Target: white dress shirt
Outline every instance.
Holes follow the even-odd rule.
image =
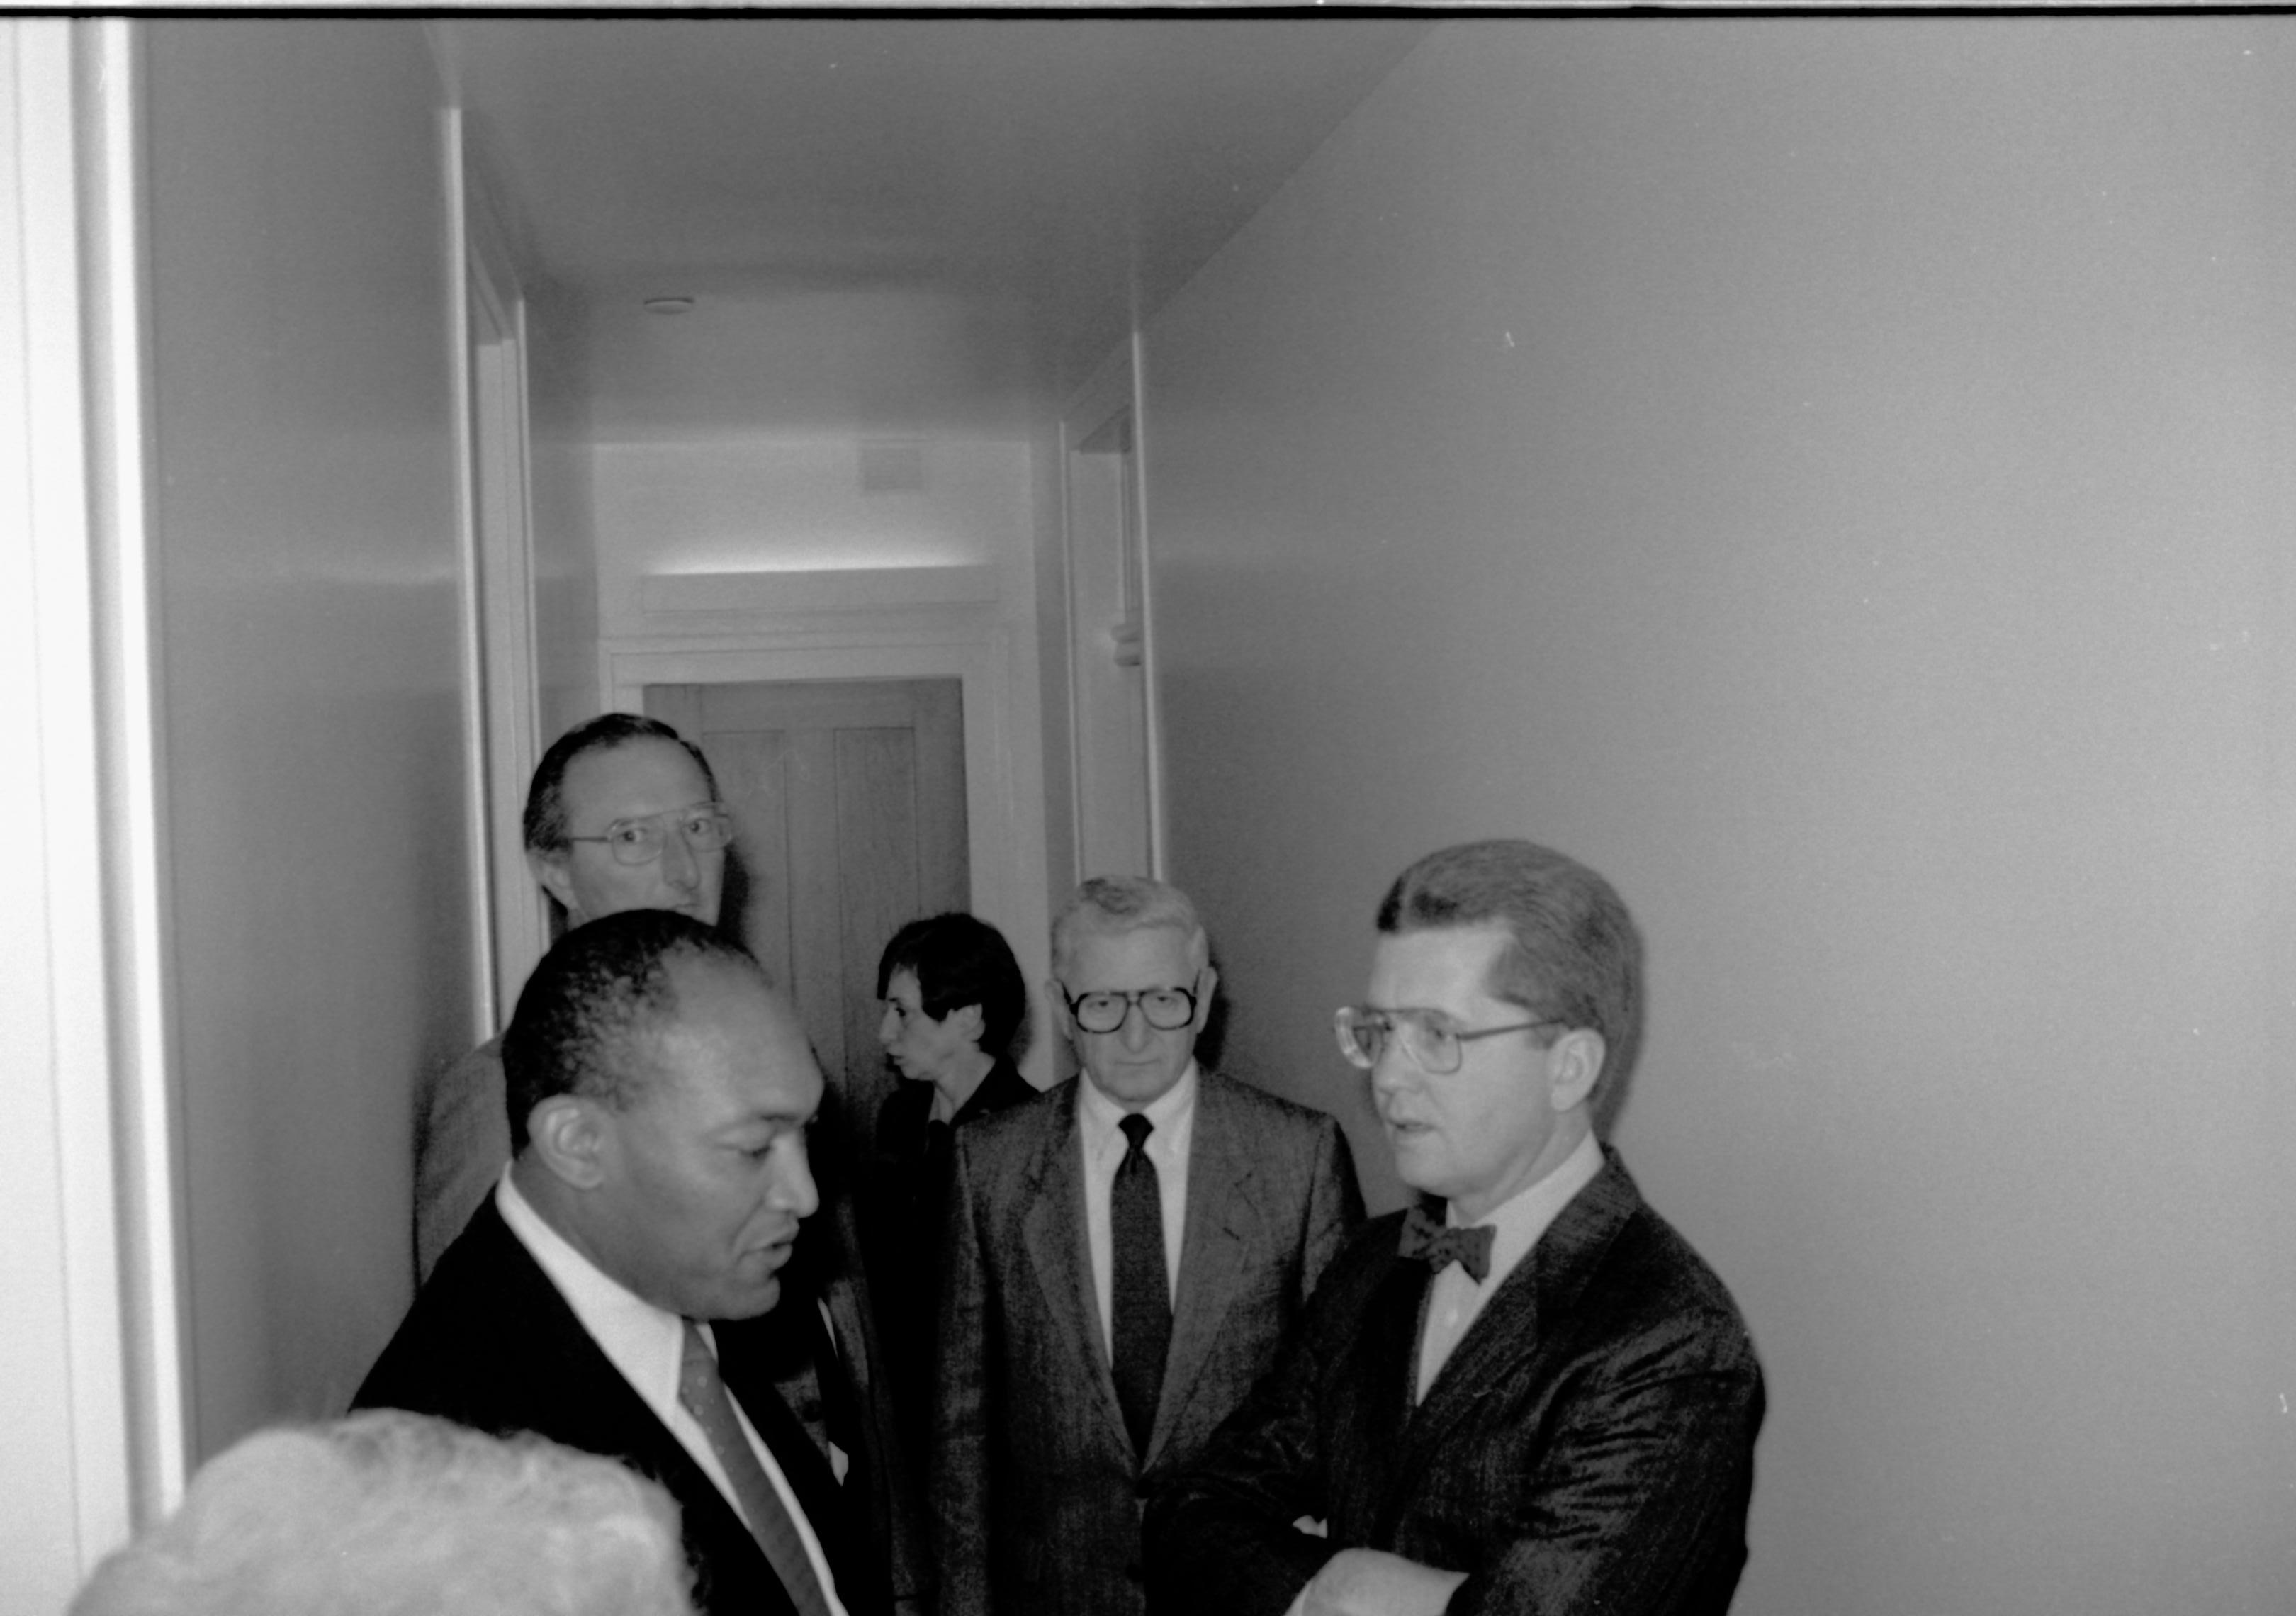
[[[1419,1349],[1415,1399],[1423,1401],[1447,1359],[1499,1286],[1530,1251],[1561,1211],[1601,1170],[1604,1161],[1599,1144],[1590,1131],[1555,1169],[1523,1189],[1480,1220],[1496,1227],[1486,1278],[1478,1284],[1456,1262],[1448,1264],[1433,1278]],[[1447,1210],[1447,1226],[1460,1226],[1455,1211]]]
[[[1129,1146],[1119,1125],[1127,1111],[1095,1087],[1088,1073],[1078,1077],[1078,1120],[1083,1159],[1087,1235],[1103,1344],[1112,1353],[1112,1246],[1111,1198],[1114,1176]],[[1175,1086],[1143,1110],[1153,1128],[1143,1148],[1158,1175],[1168,1283],[1176,1297],[1186,1205],[1186,1184],[1198,1084],[1198,1069],[1192,1059]]]
[[[506,1166],[496,1193],[497,1208],[512,1233],[531,1255],[614,1367],[707,1474],[738,1517],[741,1513],[727,1477],[700,1423],[685,1408],[678,1397],[684,1341],[683,1319],[634,1294],[594,1266],[543,1219],[521,1194]],[[846,1616],[818,1538],[769,1446],[761,1440],[736,1397],[728,1396],[742,1430],[794,1524],[833,1616]],[[714,1334],[706,1322],[699,1330],[715,1353]]]

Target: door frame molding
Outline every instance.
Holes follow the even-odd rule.
[[[469,786],[466,814],[473,892],[474,1038],[489,1038],[506,1023],[518,992],[550,944],[548,903],[526,866],[521,817],[525,792],[540,755],[539,685],[535,642],[525,299],[488,163],[458,106],[442,111],[452,271],[457,288],[453,333],[457,453],[456,504],[463,609],[462,680]]]
[[[1062,577],[1058,605],[1063,631],[1070,742],[1067,793],[1072,821],[1072,848],[1080,862],[1085,857],[1084,816],[1087,742],[1078,661],[1077,544],[1072,457],[1119,416],[1129,417],[1129,479],[1122,492],[1137,571],[1128,585],[1136,596],[1129,630],[1137,636],[1135,651],[1143,676],[1142,742],[1149,875],[1164,880],[1168,869],[1163,775],[1162,713],[1159,692],[1148,498],[1144,341],[1136,325],[1062,406],[1059,426],[1059,532]]]
[[[31,702],[32,778],[0,808],[0,819],[31,858],[26,908],[0,947],[15,992],[0,1046],[0,1088],[19,1123],[0,1148],[12,1194],[11,1248],[4,1262],[13,1322],[0,1329],[0,1365],[23,1419],[0,1458],[0,1489],[41,1500],[0,1537],[12,1593],[49,1609],[135,1528],[159,1519],[181,1498],[191,1447],[167,896],[166,795],[148,485],[147,181],[143,124],[144,62],[137,24],[123,20],[0,19],[0,342],[17,373],[15,406],[0,411],[1,616],[8,666]]]
[[[1041,793],[1027,792],[1015,744],[1019,710],[1013,632],[993,604],[963,602],[880,605],[859,615],[849,609],[776,614],[736,633],[607,636],[599,644],[602,702],[611,710],[641,712],[645,685],[888,679],[955,678],[962,688],[972,910],[1004,931],[1033,988],[1049,974],[1048,902],[1041,858]],[[1021,1065],[1039,1087],[1050,1080],[1052,1057],[1043,1004],[1031,1005],[1039,1033]]]

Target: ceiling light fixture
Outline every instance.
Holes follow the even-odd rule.
[[[676,295],[646,298],[642,306],[650,312],[660,315],[677,315],[691,311],[696,305],[697,299],[692,296]]]

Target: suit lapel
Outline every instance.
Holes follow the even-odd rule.
[[[1541,1338],[1541,1320],[1552,1336],[1554,1321],[1569,1317],[1604,1250],[1640,1204],[1639,1196],[1616,1157],[1606,1151],[1605,1169],[1569,1203],[1496,1292],[1461,1339],[1423,1400],[1405,1422],[1390,1503],[1407,1497],[1417,1489],[1424,1465],[1483,1400],[1519,1379],[1524,1365],[1552,1342]],[[1404,1397],[1409,1399],[1416,1358],[1418,1308],[1414,1305]]]
[[[1082,1171],[1075,1109],[1076,1086],[1087,1079],[1078,1077],[1062,1103],[1046,1108],[1032,1181],[1024,1190],[1021,1229],[1029,1265],[1038,1283],[1045,1308],[1062,1333],[1082,1384],[1091,1385],[1111,1431],[1128,1452],[1130,1442],[1116,1398],[1104,1333],[1101,1324],[1086,1223]]]
[[[712,1327],[718,1339],[720,1370],[726,1384],[775,1458],[831,1563],[833,1576],[841,1592],[858,1599],[865,1571],[854,1557],[864,1546],[854,1541],[854,1522],[845,1497],[827,1463],[782,1398],[772,1379],[740,1348],[737,1333],[723,1324]]]
[[[472,1221],[488,1225],[480,1236],[485,1264],[486,1305],[505,1320],[496,1333],[505,1343],[518,1343],[521,1392],[541,1416],[521,1423],[572,1447],[616,1457],[660,1481],[679,1503],[688,1549],[701,1548],[713,1569],[730,1570],[737,1559],[748,1564],[748,1580],[780,1594],[780,1586],[746,1524],[702,1468],[617,1369],[527,1250],[502,1220],[490,1195]],[[705,1592],[704,1609],[723,1608]]]
[[[1416,1416],[1413,1403],[1422,1310],[1432,1276],[1424,1263],[1395,1258],[1390,1243],[1389,1271],[1378,1280],[1374,1300],[1365,1308],[1352,1352],[1361,1372],[1347,1377],[1348,1395],[1359,1400],[1357,1417],[1345,1423],[1360,1435],[1359,1448],[1365,1455],[1381,1456],[1378,1471],[1388,1470],[1385,1456],[1396,1455],[1407,1423]]]
[[[1216,1075],[1201,1071],[1188,1161],[1186,1201],[1173,1326],[1157,1414],[1143,1468],[1154,1464],[1177,1428],[1187,1402],[1199,1385],[1218,1332],[1235,1299],[1254,1236],[1265,1226],[1257,1208],[1254,1158],[1239,1139],[1229,1094]]]

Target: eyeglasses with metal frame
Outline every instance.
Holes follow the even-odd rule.
[[[1062,984],[1061,993],[1078,1028],[1087,1033],[1104,1034],[1118,1032],[1136,1005],[1150,1029],[1167,1031],[1179,1029],[1191,1024],[1196,1013],[1197,995],[1193,984],[1189,988],[1152,988],[1131,991],[1099,990],[1071,997]],[[1201,973],[1194,980],[1201,984]]]
[[[602,835],[566,835],[566,842],[603,842],[616,863],[625,865],[639,865],[658,860],[663,854],[668,836],[674,829],[687,848],[695,851],[712,851],[729,846],[735,830],[730,811],[722,804],[710,802],[611,822]]]
[[[1465,1043],[1509,1033],[1565,1024],[1551,1017],[1489,1028],[1462,1029],[1438,1017],[1437,1013],[1411,1009],[1386,1010],[1367,1006],[1342,1006],[1334,1013],[1334,1028],[1341,1054],[1353,1065],[1366,1070],[1374,1069],[1391,1038],[1399,1041],[1406,1054],[1424,1072],[1436,1077],[1457,1072],[1464,1062]]]

